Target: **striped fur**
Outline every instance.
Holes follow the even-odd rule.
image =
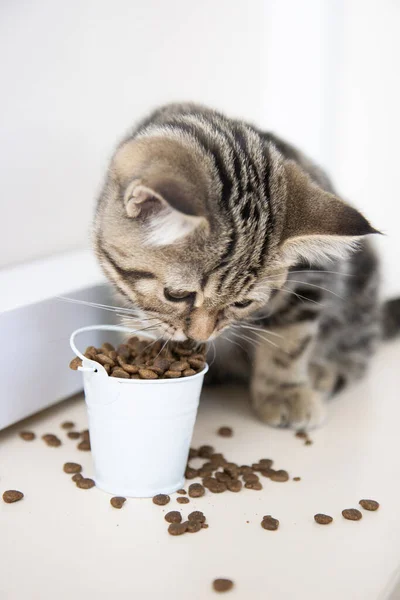
[[[140,315],[152,319],[155,329],[166,339],[217,340],[217,357],[210,376],[221,380],[234,377],[250,380],[253,406],[260,418],[273,425],[314,426],[323,420],[324,401],[340,384],[361,376],[380,336],[377,262],[370,244],[362,237],[375,231],[361,214],[335,196],[330,180],[319,168],[290,145],[241,121],[229,119],[217,112],[191,104],[175,104],[158,109],[123,140],[114,153],[98,204],[94,225],[94,247],[105,272],[128,305],[137,307]]]

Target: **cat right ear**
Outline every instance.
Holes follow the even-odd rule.
[[[202,226],[207,226],[206,218],[192,214],[188,214],[180,210],[182,202],[182,192],[176,182],[164,180],[156,186],[145,185],[141,180],[133,180],[125,190],[124,203],[127,216],[140,222],[144,230],[145,243],[150,246],[157,246],[170,245],[189,235]],[[167,197],[172,198],[174,202],[179,208],[174,207]]]

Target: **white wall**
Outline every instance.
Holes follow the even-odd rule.
[[[135,121],[157,104],[172,100],[197,100],[258,121],[262,117],[264,94],[264,2],[260,0],[244,1],[204,0],[200,2],[148,0],[70,0],[66,2],[50,0],[7,0],[0,4],[0,82],[5,93],[0,94],[0,176],[2,184],[0,234],[0,265],[12,264],[87,244],[94,197],[98,190],[107,159],[116,141]]]

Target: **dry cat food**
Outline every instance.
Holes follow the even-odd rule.
[[[181,496],[177,498],[177,502],[181,504],[186,504],[190,502],[189,498],[184,496]]]
[[[26,441],[31,441],[35,439],[36,437],[35,433],[34,433],[30,431],[21,431],[19,434],[22,439]]]
[[[8,490],[3,493],[3,501],[6,503],[13,503],[21,500],[24,496],[25,495],[21,492],[16,490]]]
[[[380,506],[378,502],[374,500],[368,499],[363,499],[359,501],[359,503],[365,510],[372,511],[376,511],[379,507]]]
[[[193,498],[197,498],[203,496],[205,493],[205,489],[202,484],[195,483],[190,485],[189,484],[188,492],[189,496]]]
[[[201,523],[201,524],[205,523],[206,518],[204,514],[200,511],[192,511],[188,516],[188,520],[191,521],[197,521]]]
[[[217,434],[223,437],[232,437],[233,435],[233,431],[231,427],[223,426],[219,428]]]
[[[66,421],[61,424],[61,428],[66,429],[73,429],[75,425],[73,422],[69,421]]]
[[[225,592],[229,591],[233,588],[234,584],[232,580],[228,579],[220,578],[214,580],[212,585],[215,592]]]
[[[180,494],[185,495],[187,493],[186,490],[182,489],[177,490],[177,493]]]
[[[63,469],[65,473],[72,474],[76,474],[81,472],[82,471],[82,467],[80,464],[71,462],[67,462],[66,464],[65,462]]]
[[[166,514],[164,518],[169,523],[180,523],[182,520],[182,516],[180,512],[178,511],[171,511],[167,513]]]
[[[187,529],[188,522],[181,523],[175,522],[174,522],[169,525],[168,530],[168,534],[176,536],[181,535],[185,533]]]
[[[112,497],[110,500],[110,505],[117,509],[121,509],[124,504],[126,500],[126,498],[124,497]]]
[[[333,521],[333,518],[331,516],[319,513],[313,516],[316,523],[324,525],[329,524]]]
[[[82,451],[90,451],[91,449],[90,441],[82,440],[77,446],[78,449]]]
[[[170,496],[165,494],[159,494],[155,496],[152,498],[154,504],[162,506],[168,504],[170,501]]]
[[[298,477],[293,477],[293,481],[297,481],[295,482],[300,481],[301,481],[301,477],[296,476]]]
[[[76,482],[82,479],[83,479],[83,475],[81,473],[76,473],[72,478],[71,477],[72,481]]]
[[[55,447],[57,447],[61,445],[61,441],[56,435],[50,434],[46,434],[42,436],[42,438],[48,446]]]
[[[78,488],[85,489],[89,489],[95,486],[95,484],[94,480],[90,478],[86,478],[82,477],[76,481],[76,485]]]
[[[173,342],[163,347],[164,342],[160,341],[153,343],[141,340],[136,337],[132,337],[115,349],[113,345],[106,342],[99,348],[90,345],[85,352],[86,357],[101,364],[110,376],[125,379],[134,379],[151,380],[187,377],[192,376],[204,369],[206,364],[205,351],[205,345],[195,348],[191,342]],[[80,357],[75,357],[70,363],[70,369],[77,370],[82,364]]]
[[[274,531],[278,529],[279,525],[279,520],[278,520],[274,518],[270,515],[267,515],[263,517],[261,524],[262,527],[267,530]]]
[[[362,513],[357,509],[344,509],[342,512],[343,517],[348,520],[356,521],[362,519]]]
[[[81,435],[79,432],[75,431],[69,431],[67,434],[67,436],[71,439],[79,439]]]

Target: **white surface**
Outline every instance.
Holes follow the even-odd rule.
[[[83,384],[67,366],[73,355],[68,343],[71,332],[80,326],[98,323],[113,323],[113,313],[84,305],[66,302],[50,297],[45,300],[28,303],[0,314],[0,338],[2,342],[0,350],[1,377],[0,382],[0,430],[15,422],[81,390]],[[90,285],[90,268],[86,281],[82,277],[78,267],[75,279],[65,267],[62,271],[47,272],[49,285],[45,286],[46,291],[68,290],[68,296],[80,300],[109,304],[111,300],[109,287],[105,285]],[[37,278],[33,278],[34,293],[28,294],[26,299],[33,300],[36,290],[38,299],[44,290],[35,288],[35,281],[40,282],[40,269],[36,269]],[[103,342],[102,333],[96,332],[91,334],[90,341],[98,345]],[[81,341],[84,348],[88,345],[88,335],[84,334]],[[68,284],[73,286],[73,281],[78,288],[62,287]],[[17,281],[22,285],[24,280],[21,274]],[[14,299],[22,299],[22,295],[14,295]],[[26,276],[29,269],[22,269]],[[7,296],[8,285],[3,292]],[[64,271],[65,281],[60,277]]]
[[[0,270],[0,313],[26,306],[58,296],[67,295],[72,292],[97,285],[105,282],[105,278],[92,252],[88,250],[69,252],[44,259],[22,264],[18,266]]]
[[[251,413],[240,388],[208,392],[201,402],[193,444],[210,443],[238,463],[250,463],[262,457],[274,458],[276,468],[287,468],[291,476],[301,476],[301,482],[275,483],[263,478],[264,489],[260,492],[244,490],[238,494],[207,495],[182,506],[176,503],[176,495],[166,507],[155,506],[149,499],[128,500],[120,512],[110,507],[108,495],[96,489],[78,490],[62,470],[63,462],[76,461],[83,464],[85,475],[93,475],[91,455],[75,450],[75,444],[59,427],[63,420],[70,419],[85,427],[86,419],[83,401],[70,401],[23,424],[40,434],[57,432],[63,440],[61,448],[48,448],[41,439],[25,443],[16,436],[22,425],[0,434],[1,452],[0,490],[19,489],[25,493],[23,501],[13,505],[0,504],[0,564],[3,575],[0,579],[0,597],[5,600],[96,599],[125,598],[185,600],[189,597],[201,600],[217,597],[211,590],[211,581],[218,576],[232,578],[237,586],[226,597],[244,600],[294,600],[383,600],[389,597],[400,567],[399,473],[400,469],[399,434],[400,404],[398,399],[400,346],[398,342],[382,348],[367,379],[331,403],[328,422],[322,429],[312,433],[313,445],[307,446],[290,431],[272,430],[259,423]],[[185,515],[198,508],[207,515],[209,529],[175,538],[169,536],[163,514],[177,508]],[[374,498],[382,504],[376,513],[364,512],[361,522],[345,521],[341,515],[342,508],[357,507],[360,498]],[[264,531],[259,525],[264,514],[271,514],[281,521],[277,532]],[[315,512],[326,512],[335,518],[330,526],[319,526],[312,521]],[[231,425],[236,432],[231,439],[216,437],[215,431],[220,425]]]

